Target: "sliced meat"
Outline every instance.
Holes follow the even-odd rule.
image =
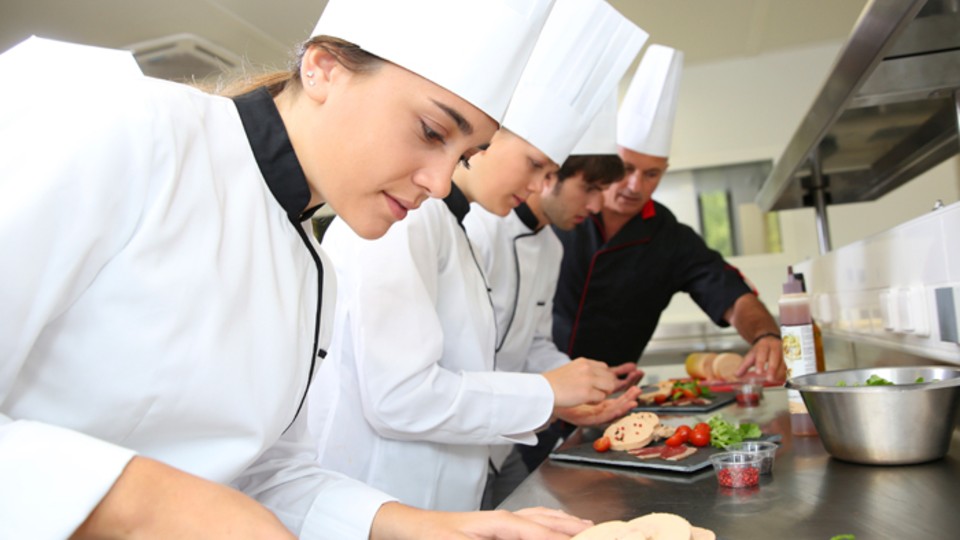
[[[644,533],[649,540],[691,540],[692,528],[689,522],[677,515],[664,513],[651,513],[628,522],[627,524]]]
[[[663,450],[669,447],[663,446],[654,446],[631,450],[628,452],[641,460],[657,458],[661,457]]]
[[[672,426],[661,424],[655,428],[654,433],[654,437],[657,439],[663,439],[668,438],[674,434],[677,428],[674,426]]]
[[[661,458],[671,461],[680,461],[697,452],[697,448],[685,445],[681,445],[676,447],[665,447],[666,449],[661,454]]]
[[[692,400],[692,404],[700,406],[704,406],[708,405],[712,403],[712,400],[705,398],[699,397]]]
[[[653,439],[655,430],[659,424],[659,417],[655,414],[647,412],[637,412],[629,415],[613,423],[604,431],[604,435],[611,440],[611,449],[619,451],[626,451],[647,446]]]

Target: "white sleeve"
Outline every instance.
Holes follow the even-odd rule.
[[[0,250],[5,261],[0,266],[0,405],[0,467],[0,538],[40,538],[68,536],[96,506],[122,472],[134,452],[59,427],[17,420],[11,412],[17,386],[30,384],[28,359],[39,334],[87,288],[98,272],[131,235],[143,206],[145,182],[133,181],[149,174],[152,149],[149,128],[137,130],[150,121],[118,103],[116,107],[101,106],[111,99],[77,86],[66,99],[57,83],[50,88],[44,80],[25,85],[5,85],[0,94]]]
[[[532,373],[541,373],[555,369],[567,364],[570,360],[567,355],[558,350],[552,338],[552,323],[553,303],[551,298],[542,309],[540,319],[537,323],[536,330],[528,354],[525,365],[525,371]]]
[[[382,504],[396,499],[358,481],[337,473],[321,469],[316,460],[316,442],[308,435],[307,426],[308,409],[305,408],[276,444],[269,449],[233,483],[235,487],[253,497],[269,509],[292,531],[301,539],[368,539],[373,519]]]
[[[67,429],[30,421],[11,421],[6,417],[0,417],[0,534],[0,538],[52,539],[69,537],[107,493],[135,452]]]
[[[341,288],[349,313],[347,319],[357,367],[363,412],[368,422],[381,436],[397,439],[465,444],[532,443],[535,430],[547,420],[552,412],[553,395],[548,382],[540,375],[517,373],[452,371],[441,366],[444,339],[443,328],[437,312],[439,269],[448,254],[441,253],[442,235],[453,231],[439,214],[448,210],[434,205],[411,214],[405,221],[394,225],[385,237],[373,242],[362,242],[351,267],[355,275],[340,277],[351,284]]]

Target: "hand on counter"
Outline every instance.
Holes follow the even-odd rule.
[[[290,532],[270,511],[250,497],[234,489],[192,475],[151,459],[138,456],[131,460],[105,497],[71,537],[75,539],[94,538],[177,538],[200,537],[207,539],[227,538],[236,539],[295,539]]]
[[[574,517],[561,511],[539,507],[510,512],[502,510],[479,512],[447,512],[427,511],[396,503],[387,503],[382,506],[374,519],[370,540],[418,540],[424,538],[443,538],[467,540],[567,540],[572,536],[592,526],[592,522]]]

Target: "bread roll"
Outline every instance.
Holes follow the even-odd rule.
[[[738,354],[730,352],[724,352],[716,356],[712,363],[712,369],[714,377],[718,380],[730,382],[734,382],[738,380],[736,373],[743,360],[742,356]]]
[[[628,525],[640,531],[650,540],[691,540],[692,534],[692,528],[689,522],[683,518],[674,514],[662,513],[651,513],[628,522]]]
[[[647,538],[637,531],[626,522],[622,521],[610,521],[598,524],[581,532],[570,540],[647,540]]]

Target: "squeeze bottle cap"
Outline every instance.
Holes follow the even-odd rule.
[[[783,285],[782,290],[783,294],[799,294],[803,293],[803,285],[801,281],[797,280],[792,270],[792,266],[788,266],[787,281]]]

